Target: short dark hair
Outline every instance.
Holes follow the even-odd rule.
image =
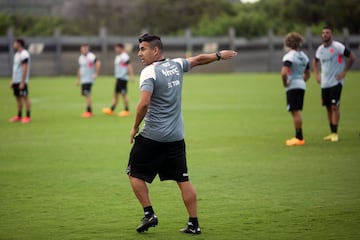
[[[118,47],[124,49],[125,47],[123,43],[118,43],[114,45],[116,46],[114,47]]]
[[[323,30],[326,29],[331,30],[333,33],[333,28],[331,26],[327,25],[326,25],[322,28]]]
[[[20,44],[22,46],[20,47],[25,47],[25,41],[23,40],[24,39],[18,38],[14,41]]]
[[[139,37],[139,43],[146,42],[148,42],[151,46],[152,48],[157,47],[161,50],[163,50],[163,44],[160,37],[155,35],[152,35],[148,33],[146,33]]]

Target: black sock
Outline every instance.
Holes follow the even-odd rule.
[[[87,106],[87,112],[90,112],[91,114],[92,110],[91,106]]]
[[[144,208],[144,215],[146,218],[150,218],[154,213],[154,211],[151,205],[149,206]]]
[[[338,125],[336,124],[330,124],[331,132],[333,133],[337,133]]]
[[[26,115],[29,119],[30,117],[30,110],[27,110],[26,113]]]
[[[113,111],[115,110],[116,106],[114,105],[112,105],[110,109]]]
[[[196,216],[195,218],[189,217],[189,221],[188,224],[194,226],[194,227],[198,227],[199,226],[198,219]]]
[[[296,138],[300,140],[303,140],[302,128],[296,128]]]
[[[21,118],[22,116],[22,111],[18,111],[18,117]]]
[[[129,107],[127,106],[125,106],[125,111],[129,111]]]

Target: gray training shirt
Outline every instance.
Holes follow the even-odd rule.
[[[288,71],[288,79],[290,82],[289,86],[286,87],[286,91],[294,89],[301,89],[306,90],[306,85],[304,80],[303,77],[304,72],[309,69],[309,59],[306,54],[302,51],[291,50],[286,54],[284,55],[283,60],[283,65],[289,67],[290,71],[289,73]]]
[[[315,58],[319,60],[321,64],[321,88],[330,88],[337,85],[339,82],[344,85],[344,79],[337,80],[336,76],[343,71],[345,67],[345,63],[346,59],[343,57],[349,56],[350,53],[349,50],[346,50],[345,46],[339,42],[333,40],[329,47],[325,47],[323,44],[318,47]]]
[[[140,77],[140,90],[145,91],[152,92],[152,95],[150,105],[144,119],[144,125],[140,133],[144,137],[160,142],[172,142],[184,139],[184,129],[181,108],[183,73],[190,70],[190,63],[185,59],[178,58],[176,59],[166,59],[162,61],[155,62],[142,70]]]

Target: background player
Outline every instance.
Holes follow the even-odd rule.
[[[81,116],[85,118],[93,117],[92,109],[91,92],[92,86],[100,71],[101,63],[91,51],[90,53],[90,48],[88,44],[82,44],[80,48],[81,55],[79,57],[78,61],[79,67],[77,76],[78,76],[76,83],[78,87],[81,83],[81,93],[84,97],[86,102],[86,110]]]
[[[16,51],[13,62],[13,70],[12,79],[10,83],[10,88],[12,88],[16,99],[18,112],[17,116],[13,117],[8,121],[12,122],[16,122],[29,123],[31,120],[30,116],[31,104],[28,94],[29,94],[28,89],[29,76],[30,68],[30,56],[29,52],[25,48],[25,43],[23,39],[16,39],[13,45]],[[26,112],[26,117],[22,118],[22,112],[23,104],[25,104]]]
[[[131,64],[129,55],[125,51],[125,46],[121,43],[115,44],[115,51],[117,55],[114,62],[114,73],[116,78],[114,96],[112,104],[110,108],[103,108],[103,112],[109,115],[113,115],[113,113],[118,103],[119,94],[121,94],[123,98],[124,104],[124,111],[119,112],[119,117],[130,116],[129,106],[129,102],[127,94],[127,84],[129,79],[129,75],[132,82],[134,81],[134,77],[133,68]]]
[[[158,173],[161,180],[175,180],[180,188],[183,200],[190,218],[187,227],[180,230],[185,233],[196,234],[201,233],[197,216],[197,203],[195,190],[189,180],[186,161],[183,123],[181,109],[181,101],[183,77],[183,73],[196,66],[210,63],[222,59],[226,60],[236,56],[236,52],[230,50],[209,54],[203,54],[186,59],[165,59],[163,53],[163,45],[159,36],[144,34],[139,40],[139,49],[138,56],[146,67],[142,70],[140,78],[140,98],[137,106],[135,120],[130,133],[131,144],[135,140],[130,155],[127,171],[132,188],[144,211],[144,218],[136,230],[140,232],[147,231],[149,227],[154,227],[159,223],[152,207],[146,182],[151,183]],[[144,119],[145,123],[138,136],[140,124]]]
[[[290,33],[285,37],[284,44],[286,48],[291,49],[283,56],[283,66],[281,70],[281,74],[283,85],[286,89],[287,109],[292,114],[293,121],[295,128],[295,137],[290,139],[286,141],[286,145],[289,146],[304,145],[305,141],[303,137],[302,128],[302,121],[301,112],[303,108],[304,94],[305,94],[306,86],[305,82],[309,79],[310,75],[309,65],[310,67],[309,59],[305,53],[300,50],[303,42],[303,37],[299,34],[294,32]]]
[[[322,103],[326,108],[331,134],[325,137],[324,140],[335,142],[338,142],[338,126],[340,118],[340,98],[345,76],[350,69],[356,58],[353,53],[341,43],[333,40],[333,35],[332,28],[328,26],[323,27],[321,36],[323,43],[318,47],[313,63],[313,69],[317,82],[321,84],[322,94]],[[321,77],[319,73],[319,61],[321,65]]]

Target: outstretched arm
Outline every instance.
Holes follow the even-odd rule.
[[[222,60],[227,60],[232,58],[237,55],[237,52],[230,50],[224,50],[216,53],[206,54],[202,54],[192,57],[186,59],[190,62],[190,67],[192,68],[199,65],[203,65],[211,63],[215,61]]]

